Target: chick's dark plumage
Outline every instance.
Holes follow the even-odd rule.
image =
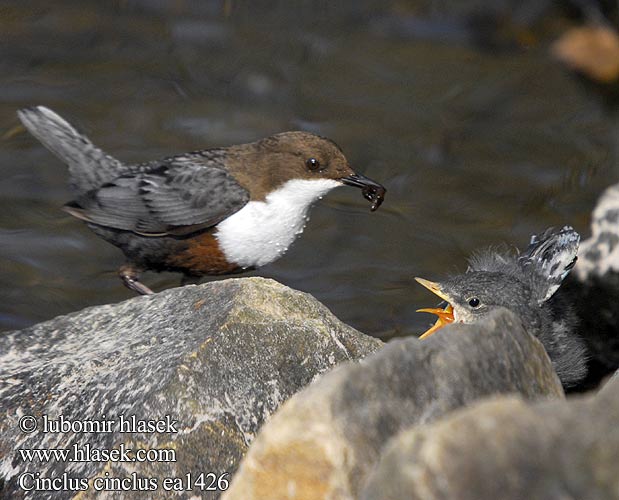
[[[577,334],[577,318],[573,306],[559,288],[562,281],[575,264],[580,236],[569,226],[557,231],[551,229],[538,236],[533,236],[529,247],[520,255],[507,251],[488,250],[475,254],[470,260],[468,272],[432,284],[436,289],[431,289],[449,303],[453,309],[451,321],[470,323],[483,319],[496,307],[505,307],[519,316],[528,332],[537,337],[544,346],[560,379],[565,387],[573,386],[586,375],[586,347]]]

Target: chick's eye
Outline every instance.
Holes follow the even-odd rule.
[[[468,300],[468,303],[471,307],[476,308],[480,306],[480,301],[477,297],[473,297]]]
[[[314,171],[319,169],[320,167],[320,163],[316,158],[312,157],[313,158],[309,158],[306,162],[306,165],[308,169]]]

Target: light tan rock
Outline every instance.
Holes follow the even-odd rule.
[[[505,397],[483,402],[456,412],[433,424],[416,426],[395,436],[389,444],[361,496],[362,500],[444,500],[456,498],[460,500],[564,500],[569,499],[610,500],[619,499],[619,378],[615,377],[597,396],[572,398],[567,401],[544,402],[532,404],[516,397]]]
[[[521,323],[512,313],[502,310],[480,325],[450,325],[423,342],[413,338],[395,341],[357,364],[346,364],[330,372],[285,403],[263,428],[251,447],[224,498],[228,500],[339,499],[355,499],[364,480],[378,459],[382,448],[390,437],[413,424],[429,422],[455,409],[473,402],[482,397],[508,393],[520,393],[524,398],[563,397],[561,385],[541,344],[522,329]]]

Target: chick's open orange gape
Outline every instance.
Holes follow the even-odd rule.
[[[576,262],[580,236],[571,227],[566,226],[558,230],[550,228],[541,234],[532,236],[528,248],[521,253],[514,249],[503,251],[490,249],[474,254],[469,261],[469,269],[463,274],[454,276],[438,282],[415,278],[417,282],[439,297],[448,304],[442,308],[425,308],[418,311],[434,314],[439,317],[435,324],[420,336],[422,339],[431,335],[447,324],[455,322],[470,324],[487,317],[490,312],[499,307],[510,309],[530,324],[532,331],[537,331],[543,320],[537,317],[541,314],[540,308],[551,308],[553,303],[546,303],[555,293]]]
[[[440,287],[437,283],[417,277],[414,279],[423,286],[434,293],[442,299],[448,302],[446,308],[425,308],[419,309],[415,312],[424,312],[436,315],[438,318],[434,325],[422,334],[418,339],[423,339],[431,335],[446,325],[454,322],[453,308],[449,301],[448,297],[443,293],[441,291]]]

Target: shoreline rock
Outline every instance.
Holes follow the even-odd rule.
[[[0,498],[71,498],[75,492],[44,493],[20,491],[16,478],[25,471],[40,472],[42,477],[59,477],[65,472],[79,478],[111,477],[129,477],[134,471],[141,477],[181,477],[189,472],[233,473],[254,436],[266,418],[288,398],[319,375],[342,361],[356,360],[380,348],[383,343],[340,322],[326,307],[309,295],[262,278],[241,278],[173,289],[148,297],[138,297],[118,304],[93,307],[22,330],[0,334],[0,414],[0,479]],[[122,414],[144,420],[170,417],[178,423],[178,432],[166,433],[83,433],[77,432],[43,433],[41,428],[30,434],[19,431],[19,418],[31,414],[40,426],[44,415],[53,420],[62,416],[69,421],[116,419]],[[177,462],[138,463],[105,461],[93,462],[22,461],[16,450],[20,448],[69,448],[88,444],[93,448],[174,449]],[[96,494],[90,486],[79,498],[124,498],[122,491]],[[132,498],[169,498],[169,492],[158,490],[132,494]],[[188,491],[178,498],[189,498],[197,492]],[[203,495],[203,499],[218,497],[216,493]]]
[[[456,498],[466,500],[500,498],[506,500],[561,500],[567,498],[597,500],[619,499],[619,478],[616,473],[619,460],[619,433],[616,428],[619,417],[619,378],[615,377],[595,396],[570,398],[566,401],[525,402],[522,398],[512,396],[491,399],[455,412],[432,424],[414,427],[399,434],[388,443],[379,463],[372,473],[360,498],[364,500],[398,500],[403,498],[425,500]]]
[[[222,497],[227,500],[265,500],[286,498],[321,499],[355,499],[365,478],[379,458],[382,447],[391,437],[409,426],[428,422],[484,397],[517,392],[526,398],[564,397],[561,384],[542,345],[523,329],[521,321],[508,310],[500,310],[481,325],[453,324],[445,327],[445,332],[422,341],[415,338],[394,341],[357,364],[345,364],[333,370],[288,400],[265,424],[243,460],[230,488]]]

